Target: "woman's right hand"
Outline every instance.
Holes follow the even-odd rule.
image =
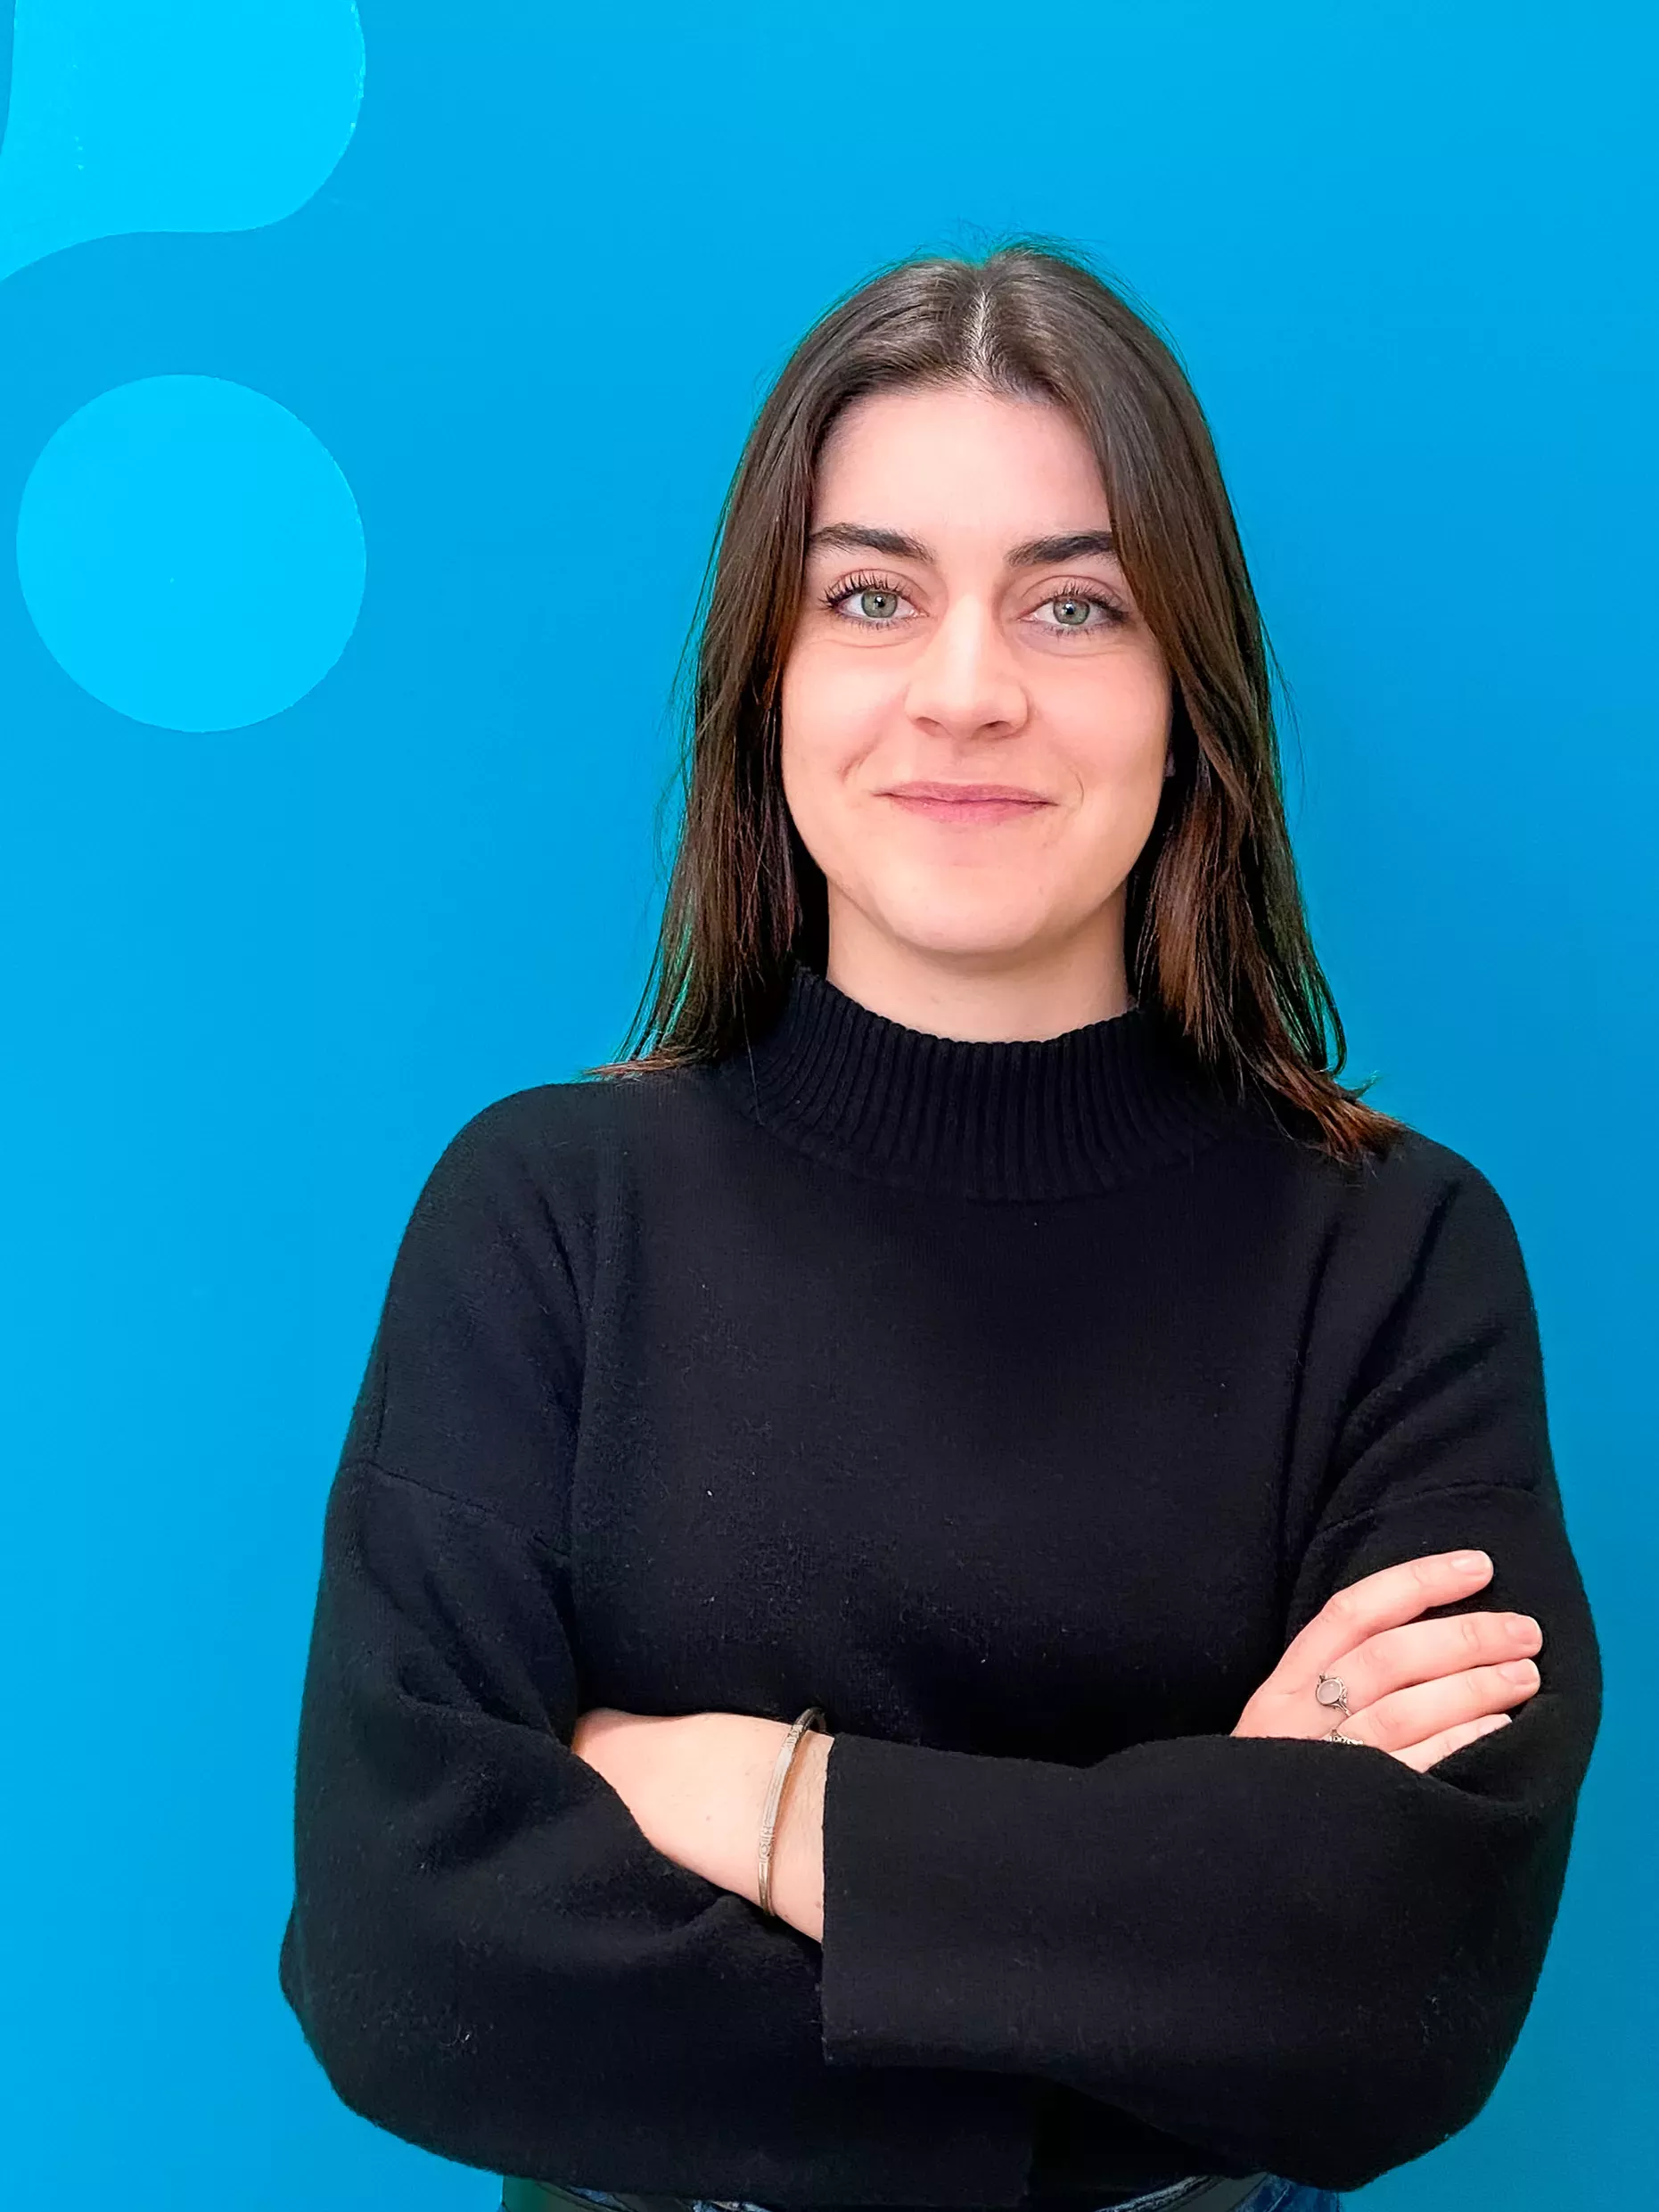
[[[1431,1554],[1380,1570],[1335,1592],[1288,1646],[1274,1672],[1251,1698],[1232,1735],[1319,1739],[1335,1727],[1422,1772],[1474,1739],[1508,1723],[1510,1709],[1536,1693],[1540,1677],[1531,1657],[1542,1645],[1541,1629],[1530,1616],[1474,1611],[1424,1623],[1415,1619],[1423,1610],[1467,1596],[1489,1581],[1493,1567],[1486,1554]],[[1314,1693],[1321,1673],[1341,1676],[1351,1718],[1317,1702]],[[1520,1664],[1520,1679],[1504,1672]]]

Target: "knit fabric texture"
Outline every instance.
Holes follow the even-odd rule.
[[[576,2185],[798,2207],[1090,2207],[1195,2174],[1274,2173],[1345,2191],[1433,2150],[1481,2112],[1523,2028],[1555,1921],[1601,1699],[1600,1658],[1552,1463],[1536,1312],[1511,1216],[1480,1169],[1421,1132],[1344,1167],[1252,1098],[1217,1085],[1144,1006],[1045,1040],[949,1040],[882,1017],[797,964],[775,1024],[718,1065],[523,1089],[483,1107],[443,1148],[403,1230],[323,1517],[321,1573],[299,1723],[293,1906],[280,1944],[280,1986],[337,2093],[357,2113],[448,2160]],[[1541,1687],[1510,1723],[1420,1774],[1382,1749],[1318,1739],[1333,1717],[1309,1695],[1306,1738],[1235,1739],[1230,1731],[1292,1639],[1338,1589],[1394,1562],[1466,1546],[1491,1553],[1493,1578],[1457,1610],[1524,1610],[1542,1624]],[[737,1712],[787,1721],[816,1703],[828,1725],[822,1945],[660,1854],[571,1740],[580,1711]]]

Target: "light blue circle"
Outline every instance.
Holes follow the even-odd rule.
[[[172,374],[128,382],[96,397],[62,424],[41,452],[23,489],[16,539],[21,595],[44,643],[69,675],[100,702],[139,722],[191,733],[244,728],[285,710],[315,687],[338,660],[359,617],[365,572],[365,539],[357,503],[337,463],[303,422],[267,396],[226,379]]]

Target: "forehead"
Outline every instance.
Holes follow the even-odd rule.
[[[1054,402],[953,388],[872,393],[851,402],[832,425],[815,473],[812,523],[859,521],[891,525],[932,539],[988,532],[1000,541],[1047,530],[1107,527],[1111,519],[1095,453],[1073,417]]]

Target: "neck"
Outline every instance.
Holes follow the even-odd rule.
[[[1085,932],[1059,948],[962,953],[902,943],[871,929],[857,913],[832,915],[824,977],[843,995],[891,1022],[939,1037],[977,1041],[1042,1040],[1118,1016],[1135,1006],[1122,954],[1121,894]]]

